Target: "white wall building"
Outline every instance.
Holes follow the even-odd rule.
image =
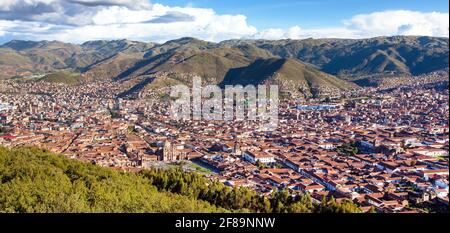
[[[255,152],[245,151],[243,154],[244,159],[252,163],[256,163],[258,161],[265,164],[270,163],[274,163],[275,161],[275,156],[265,152],[259,152],[261,151]]]

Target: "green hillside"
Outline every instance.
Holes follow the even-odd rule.
[[[143,53],[125,53],[119,52],[113,56],[88,66],[82,69],[86,77],[97,80],[103,79],[103,80],[107,79],[111,79],[121,74],[125,70],[130,68],[137,62],[142,58]]]
[[[0,65],[10,65],[14,66],[25,65],[29,65],[29,64],[31,61],[25,56],[21,55],[10,49],[6,49],[0,48]]]
[[[356,87],[355,85],[325,73],[312,66],[293,59],[272,58],[270,59],[259,59],[250,65],[249,66],[232,70],[227,75],[221,85],[234,85],[239,84],[244,85],[253,84],[251,85],[266,84],[277,84],[281,86],[281,90],[310,97],[311,96],[320,96],[327,92],[334,91],[349,90]]]
[[[77,212],[218,212],[223,212],[225,210],[214,207],[206,202],[194,200],[190,198],[166,192],[160,192],[145,178],[139,175],[117,171],[83,163],[37,149],[15,149],[11,150],[0,148],[0,212],[58,212],[62,213]]]
[[[181,61],[174,64],[167,63],[155,68],[153,71],[170,71],[179,73],[183,74],[184,73],[196,74],[200,76],[205,80],[209,80],[213,83],[217,83],[221,81],[229,69],[249,64],[250,61],[245,57],[235,51],[230,51],[226,52],[222,51],[216,51],[218,52],[211,51],[213,52],[202,52],[191,56]],[[224,54],[219,54],[221,52]]]
[[[220,47],[212,47],[212,44],[193,39],[185,41],[181,44],[173,42],[168,42],[160,46],[156,46],[152,51],[155,52],[151,55],[146,55],[145,59],[141,60],[118,76],[117,79],[121,80],[127,78],[132,78],[144,75],[148,75],[160,72],[170,72],[180,74],[195,74],[200,76],[209,83],[220,83],[230,69],[249,65],[253,61],[258,58],[263,58],[274,57],[270,53],[254,46],[249,46],[238,48],[234,48],[226,46]]]
[[[41,81],[53,83],[62,83],[70,85],[74,85],[77,84],[82,83],[84,78],[79,74],[66,72],[56,72],[47,75],[39,79],[38,81]]]
[[[8,69],[16,70],[18,72],[25,69],[35,73],[49,72],[64,69],[75,71],[80,71],[85,72],[89,70],[88,67],[97,67],[105,61],[108,65],[101,68],[100,74],[106,73],[110,67],[108,60],[112,60],[116,63],[123,63],[121,56],[117,56],[119,61],[115,62],[116,55],[120,53],[126,54],[130,57],[142,58],[145,52],[154,46],[154,43],[148,43],[125,40],[101,41],[89,41],[81,45],[60,42],[58,41],[28,41],[14,40],[0,46],[0,67],[4,62],[4,65],[9,65]],[[121,71],[126,70],[127,66],[121,66]],[[106,75],[106,78],[111,78],[111,75]],[[0,77],[3,71],[0,70]],[[105,75],[98,77],[105,78]],[[136,60],[130,62],[136,62]]]

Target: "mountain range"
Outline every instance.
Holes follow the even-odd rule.
[[[137,84],[150,77],[170,74],[170,82],[188,82],[191,74],[200,75],[206,83],[219,84],[252,84],[268,82],[276,82],[286,87],[291,92],[298,92],[306,96],[312,96],[331,90],[346,90],[355,87],[352,80],[374,76],[403,75],[417,75],[449,68],[449,38],[417,36],[394,36],[365,39],[315,39],[293,40],[230,40],[217,43],[204,41],[193,38],[183,38],[166,42],[162,44],[123,40],[108,41],[104,40],[86,42],[82,44],[73,44],[54,41],[11,41],[0,46],[0,78],[9,78],[15,76],[25,76],[38,73],[45,74],[64,71],[81,73],[86,80],[110,80],[121,82],[133,80]]]

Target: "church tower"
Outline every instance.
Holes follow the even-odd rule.
[[[174,160],[173,147],[172,143],[170,141],[166,141],[164,144],[163,149],[163,157],[162,161],[172,161]]]

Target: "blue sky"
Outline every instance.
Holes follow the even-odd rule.
[[[242,14],[248,16],[248,22],[260,29],[276,27],[288,27],[300,24],[306,27],[332,27],[339,26],[341,20],[349,18],[354,15],[369,13],[377,11],[396,10],[406,10],[428,12],[432,11],[443,12],[448,12],[449,6],[448,0],[158,0],[153,2],[161,3],[172,6],[189,6],[207,8],[211,8],[220,14]]]
[[[13,39],[36,40],[57,40],[68,42],[81,43],[88,40],[111,39],[126,39],[161,42],[182,37],[194,37],[210,41],[220,41],[230,39],[274,39],[333,38],[364,38],[380,36],[411,35],[449,37],[448,0],[297,0],[131,0],[0,0],[0,43]]]

